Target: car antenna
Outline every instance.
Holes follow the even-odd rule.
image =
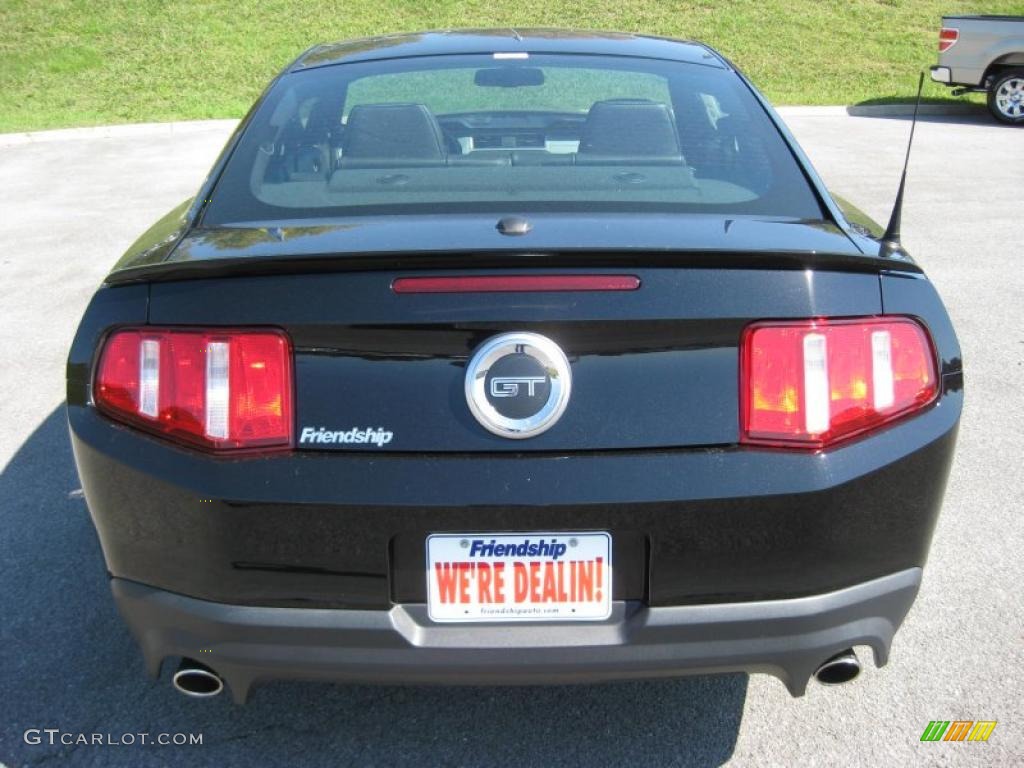
[[[919,73],[919,80],[910,133],[906,151],[904,164],[896,198],[888,225],[881,239],[880,257],[891,257],[902,250],[901,237],[901,218],[906,180],[910,154],[919,110],[924,79],[924,71]]]

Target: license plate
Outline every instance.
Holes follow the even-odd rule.
[[[426,544],[428,592],[428,615],[435,622],[480,622],[602,620],[611,616],[611,536],[604,532],[568,533],[562,532],[508,534],[435,534],[428,536]]]

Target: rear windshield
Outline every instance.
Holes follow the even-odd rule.
[[[278,80],[251,120],[214,191],[203,221],[206,226],[304,218],[414,213],[555,211],[576,212],[714,212],[821,219],[821,209],[799,166],[759,103],[734,73],[717,67],[661,60],[570,55],[534,55],[509,58],[496,54],[419,57],[337,65],[291,73]]]

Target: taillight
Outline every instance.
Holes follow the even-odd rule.
[[[290,342],[284,333],[277,331],[136,328],[116,331],[108,337],[101,353],[95,385],[95,404],[105,414],[167,437],[210,449],[231,450],[288,446],[292,444],[292,362]]]
[[[935,358],[925,328],[909,318],[866,318],[850,320],[817,320],[755,323],[744,330],[741,346],[741,442],[819,448],[856,435],[931,404],[938,392]]]
[[[954,28],[941,28],[939,36],[939,52],[945,52],[950,48],[958,41],[959,33],[958,29]]]

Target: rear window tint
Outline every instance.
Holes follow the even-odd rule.
[[[506,60],[487,55],[421,57],[337,65],[288,74],[276,83],[251,120],[214,191],[203,221],[207,225],[315,217],[490,211],[648,211],[723,212],[811,219],[822,217],[817,200],[792,154],[756,99],[733,72],[715,67],[660,60],[569,55],[533,55],[526,59]]]

